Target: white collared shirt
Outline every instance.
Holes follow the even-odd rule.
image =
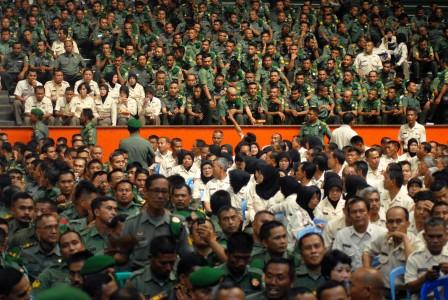
[[[341,198],[335,208],[334,206],[333,206],[327,196],[323,200],[321,200],[314,210],[314,212],[315,218],[322,219],[328,221],[330,221],[339,217],[343,216],[343,211],[345,204],[345,200]]]
[[[53,108],[51,100],[46,97],[44,97],[41,101],[37,101],[36,97],[35,96],[31,96],[26,99],[25,104],[25,108],[24,112],[28,114],[32,112],[30,111],[35,108],[41,109],[44,113],[45,114],[53,114]]]
[[[359,134],[358,133],[352,129],[350,125],[344,124],[338,128],[334,130],[333,129],[332,136],[330,142],[334,142],[338,145],[339,149],[343,149],[344,146],[350,145],[350,141],[352,137],[353,137]]]
[[[398,139],[402,142],[403,142],[403,148],[407,150],[407,144],[409,139],[414,138],[416,139],[419,144],[423,142],[426,142],[426,132],[425,127],[417,122],[416,122],[414,126],[411,128],[408,123],[401,125],[400,130],[398,135]]]
[[[362,267],[362,254],[371,241],[376,239],[383,234],[387,233],[387,230],[385,228],[369,223],[366,232],[362,233],[358,233],[353,226],[343,228],[337,232],[335,238],[332,249],[337,249],[343,252],[352,258],[352,266],[353,270]]]

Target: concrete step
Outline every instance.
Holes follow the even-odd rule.
[[[9,121],[1,120],[0,121],[0,129],[3,126],[15,126],[15,122],[10,120]]]

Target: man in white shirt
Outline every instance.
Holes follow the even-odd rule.
[[[24,111],[25,107],[25,102],[27,98],[34,95],[34,87],[43,85],[37,79],[37,71],[29,70],[27,76],[27,78],[23,80],[20,80],[17,84],[14,92],[15,100],[13,104],[13,108],[15,117],[16,125],[20,126],[24,124],[23,123],[22,115]]]
[[[25,124],[29,126],[31,125],[30,117],[31,113],[31,110],[37,108],[43,111],[44,113],[42,120],[49,125],[54,125],[53,108],[51,100],[45,97],[45,88],[41,85],[35,87],[35,95],[31,96],[26,99],[25,104],[24,114]]]
[[[211,206],[210,201],[211,197],[216,191],[221,190],[229,190],[230,186],[230,182],[229,177],[227,173],[230,163],[225,157],[220,157],[213,162],[213,179],[208,182],[205,187],[203,198],[201,199],[207,212],[211,212]]]
[[[379,151],[375,148],[369,148],[365,153],[365,159],[368,165],[368,170],[366,178],[367,183],[371,186],[375,187],[378,189],[382,189],[383,185],[383,179],[382,170],[379,168],[380,164],[380,158],[381,156]]]
[[[399,133],[398,138],[404,150],[407,150],[407,144],[409,139],[415,138],[419,144],[426,141],[426,132],[425,127],[417,122],[418,114],[416,108],[408,107],[406,111],[406,117],[407,123],[402,125],[401,125]]]
[[[356,198],[352,198],[348,204],[347,209],[352,225],[341,229],[336,234],[332,249],[337,249],[344,252],[351,257],[353,271],[361,267],[362,267],[362,256],[363,252],[370,242],[376,239],[381,235],[387,233],[387,229],[373,224],[369,222],[370,217],[369,213],[370,209],[370,203],[365,199],[357,197]]]
[[[65,53],[65,49],[64,44],[67,39],[68,33],[67,29],[63,28],[61,28],[58,32],[58,39],[53,42],[51,47],[51,51],[52,51],[55,58],[64,53]],[[73,42],[73,53],[79,54],[79,50],[75,41],[76,40],[71,39]]]
[[[379,72],[382,68],[382,62],[379,56],[373,53],[374,44],[371,40],[366,43],[365,51],[357,55],[354,62],[354,65],[359,76],[364,78],[370,71],[374,71]]]
[[[398,152],[399,151],[401,146],[399,142],[394,140],[389,140],[386,144],[384,148],[384,155],[381,156],[380,163],[380,169],[385,170],[390,163],[396,163],[399,161],[399,157]]]
[[[151,169],[154,169],[156,173],[161,174],[167,177],[171,174],[171,169],[177,165],[177,160],[173,157],[172,152],[170,149],[170,141],[168,137],[160,137],[157,143],[159,148],[155,152],[155,163],[151,167]]]
[[[355,123],[355,118],[353,114],[349,112],[347,112],[342,116],[343,125],[336,129],[332,132],[332,136],[330,142],[333,142],[337,144],[339,149],[343,149],[344,146],[350,145],[350,141],[352,137],[357,135],[359,134],[350,127]]]
[[[407,189],[402,189],[404,177],[402,171],[399,165],[394,163],[389,165],[383,174],[384,176],[384,189],[387,191],[381,195],[383,195],[382,204],[386,212],[390,207],[399,206],[406,208],[410,213],[414,207],[414,202],[412,198],[407,194]]]
[[[161,112],[162,107],[161,100],[154,96],[154,88],[147,86],[149,87],[145,87],[145,97],[143,100],[142,106],[139,110],[140,119],[143,125],[160,125],[160,118],[159,116]]]
[[[56,119],[55,121],[56,125],[62,125],[79,126],[80,122],[79,118],[75,116],[75,112],[77,111],[77,107],[80,106],[79,99],[74,97],[74,92],[72,87],[68,87],[65,92],[65,97],[57,100],[55,108],[55,115]]]
[[[66,88],[70,86],[69,82],[64,81],[64,75],[62,71],[60,70],[55,70],[53,73],[53,78],[51,81],[47,81],[44,85],[45,91],[45,96],[48,98],[55,104],[60,100],[63,100],[65,94]]]
[[[93,73],[91,69],[85,69],[83,72],[83,78],[77,81],[76,82],[74,88],[75,94],[78,94],[77,90],[79,85],[84,82],[84,83],[88,84],[91,90],[91,91],[90,95],[93,97],[99,97],[100,93],[99,92],[99,87],[97,82],[93,80]]]

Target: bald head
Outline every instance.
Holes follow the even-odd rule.
[[[382,274],[378,270],[371,268],[358,268],[352,275],[351,300],[355,300],[382,299],[385,288],[384,281]]]

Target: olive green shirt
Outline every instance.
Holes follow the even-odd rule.
[[[96,127],[95,123],[92,121],[91,121],[83,127],[81,131],[81,135],[85,144],[90,146],[91,145],[96,145],[97,138]]]
[[[331,132],[327,124],[320,120],[318,120],[314,123],[310,123],[308,122],[303,125],[300,130],[299,138],[301,139],[306,136],[315,136],[319,137],[322,141],[325,135],[329,138],[331,139]]]
[[[147,298],[153,297],[160,294],[164,294],[167,296],[175,283],[175,279],[173,274],[170,275],[170,277],[164,280],[155,277],[151,270],[151,267],[148,263],[145,267],[134,272],[129,279],[129,282],[141,293]]]

